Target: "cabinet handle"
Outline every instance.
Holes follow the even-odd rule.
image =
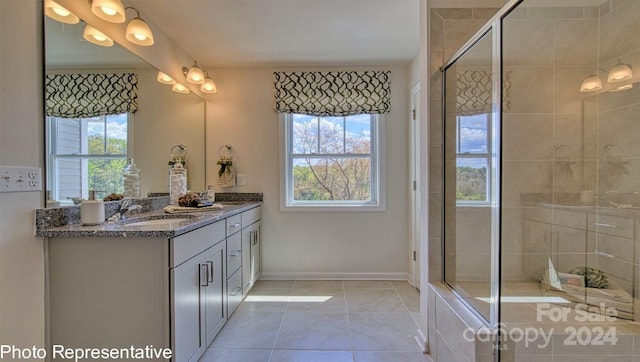
[[[214,274],[213,261],[209,261],[205,262],[207,263],[209,271],[208,275],[210,276],[210,280],[207,281],[209,282],[213,282],[214,280]]]
[[[209,265],[205,263],[206,264],[199,264],[201,268],[200,267],[200,272],[201,286],[204,287],[210,286],[209,285],[209,277],[208,279],[209,273]],[[205,276],[203,279],[202,275],[202,267],[206,268],[205,272]],[[202,279],[203,280],[205,281],[203,283]]]
[[[597,226],[611,228],[617,228],[615,227],[617,226],[608,224],[600,223],[595,223],[595,226]]]
[[[236,287],[236,289],[234,289],[234,293],[230,293],[231,296],[238,296],[242,291],[243,290],[242,287]]]
[[[229,226],[231,228],[235,228],[241,226],[241,224],[239,223],[234,224]]]
[[[232,257],[236,257],[243,252],[241,250],[237,250],[232,254],[229,255]]]

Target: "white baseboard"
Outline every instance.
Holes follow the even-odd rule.
[[[369,273],[355,273],[315,272],[262,272],[260,279],[263,280],[383,280],[404,281],[408,281],[408,273],[379,273],[375,272]]]
[[[415,337],[416,342],[422,352],[427,354],[429,353],[427,341],[427,337],[426,336],[421,329],[417,329],[417,333]]]

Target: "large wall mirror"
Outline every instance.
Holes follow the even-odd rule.
[[[113,74],[134,73],[137,78],[137,112],[86,118],[46,117],[46,139],[47,161],[46,189],[51,198],[63,205],[73,204],[73,198],[87,198],[90,190],[98,190],[97,196],[102,197],[111,193],[123,193],[122,170],[128,158],[133,158],[141,172],[141,194],[145,197],[148,193],[168,192],[168,174],[172,146],[185,145],[189,190],[205,190],[205,101],[195,94],[180,94],[172,91],[171,86],[162,84],[156,80],[158,71],[145,60],[141,59],[116,43],[110,47],[97,46],[83,39],[84,22],[68,25],[45,17],[45,71],[48,77],[55,74]],[[45,90],[45,97],[50,93]]]

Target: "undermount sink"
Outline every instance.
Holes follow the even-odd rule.
[[[166,216],[157,216],[148,218],[138,219],[134,219],[128,222],[121,223],[126,226],[154,226],[171,224],[171,223],[184,221],[190,219],[194,217],[193,215],[180,215]]]

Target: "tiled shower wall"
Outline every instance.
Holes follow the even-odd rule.
[[[503,225],[510,225],[503,233],[503,277],[512,280],[527,280],[523,271],[522,220],[523,194],[529,195],[528,201],[536,202],[536,196],[549,202],[576,201],[581,190],[593,190],[599,195],[614,189],[627,201],[630,195],[640,201],[638,186],[640,182],[640,143],[636,133],[629,133],[640,125],[640,85],[624,92],[603,94],[597,97],[579,92],[581,81],[596,68],[604,69],[599,74],[606,88],[606,73],[619,59],[633,67],[636,83],[640,77],[640,0],[609,0],[598,7],[545,9],[541,8],[517,9],[505,24],[505,47],[509,52],[505,59],[505,70],[513,72],[509,106],[504,115],[504,132],[510,136],[503,139],[504,176],[508,181],[503,192],[505,208]],[[429,230],[429,281],[434,282],[442,281],[442,95],[442,79],[439,67],[462,46],[498,9],[430,9],[430,96],[429,145],[430,149]],[[429,290],[429,334],[431,353],[435,360],[463,360],[484,355],[474,349],[464,352],[453,337],[462,335],[462,329],[451,333],[437,318],[452,326],[451,317],[461,328],[472,327],[478,322],[455,310],[459,302],[443,296],[443,288],[434,284]],[[477,233],[489,232],[476,223]],[[617,146],[607,152],[604,146],[609,144]],[[606,163],[615,156],[620,163]],[[466,213],[475,218],[479,210]],[[473,237],[459,241],[473,243]],[[610,167],[622,167],[617,173]]]

